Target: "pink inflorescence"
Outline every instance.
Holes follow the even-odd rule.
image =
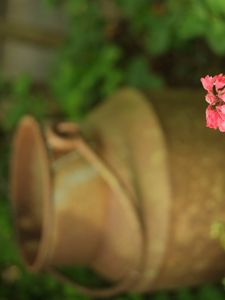
[[[209,104],[206,110],[206,126],[210,128],[217,129],[218,129],[222,132],[225,132],[225,75],[221,74],[214,76],[210,76],[208,75],[201,79],[202,84],[207,93],[205,98],[208,104]]]

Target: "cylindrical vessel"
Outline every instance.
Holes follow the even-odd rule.
[[[204,119],[204,110],[199,93],[192,92],[182,93],[177,92],[157,93],[146,95],[132,89],[123,89],[112,96],[86,118],[79,127],[79,132],[74,125],[74,135],[68,135],[56,133],[46,134],[46,142],[37,123],[29,117],[22,120],[15,137],[14,152],[12,163],[12,201],[19,244],[26,263],[32,271],[52,266],[83,264],[90,267],[113,282],[131,281],[123,289],[139,292],[193,285],[222,277],[225,269],[224,252],[218,241],[210,238],[210,228],[216,221],[225,222],[225,206],[224,195],[225,165],[224,158],[225,140],[222,134],[205,128]]]

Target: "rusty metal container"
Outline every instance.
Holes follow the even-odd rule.
[[[56,270],[56,266],[82,264],[90,267],[112,282],[112,287],[96,290],[79,287],[83,291],[93,296],[104,297],[124,291],[144,292],[148,291],[194,285],[220,278],[224,275],[225,265],[225,253],[218,241],[210,238],[210,228],[216,221],[225,222],[225,162],[224,158],[225,140],[222,134],[205,128],[204,108],[201,102],[202,95],[190,92],[183,98],[183,92],[166,92],[167,98],[159,93],[145,95],[134,89],[123,89],[108,99],[85,119],[80,125],[65,123],[41,131],[40,126],[30,117],[25,117],[18,127],[15,137],[12,161],[12,179],[11,183],[13,211],[19,246],[26,265],[30,270],[37,271],[47,269],[62,280],[69,280]]]

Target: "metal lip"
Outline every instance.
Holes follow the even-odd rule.
[[[52,182],[49,159],[47,149],[43,135],[39,125],[32,116],[25,116],[20,122],[13,141],[13,150],[11,164],[11,202],[13,213],[13,218],[18,247],[24,262],[28,270],[35,272],[43,268],[49,260],[53,238],[51,227],[53,220],[52,186]]]

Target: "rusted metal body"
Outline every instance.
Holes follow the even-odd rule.
[[[170,288],[193,285],[222,277],[225,269],[224,252],[217,240],[210,239],[210,228],[214,222],[225,222],[225,184],[225,162],[224,158],[225,140],[221,134],[205,128],[203,107],[194,93],[185,99],[178,93],[172,94],[168,92],[168,98],[164,100],[158,93],[146,96],[133,89],[124,89],[115,94],[93,112],[78,126],[74,124],[60,124],[56,129],[48,128],[43,138],[38,124],[30,116],[23,119],[16,133],[12,163],[12,201],[19,244],[26,263],[31,270],[52,269],[57,266],[82,264],[90,267],[113,282],[114,287],[101,291],[91,292],[95,296],[109,296],[121,291],[131,291],[142,292],[164,288]]]

